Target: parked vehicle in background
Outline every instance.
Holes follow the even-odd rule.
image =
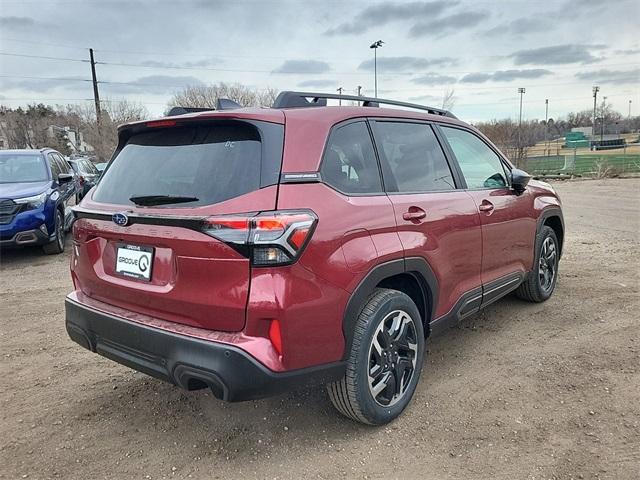
[[[426,339],[509,293],[532,302],[543,302],[554,293],[564,235],[561,203],[553,188],[517,169],[481,133],[444,110],[381,99],[283,91],[271,109],[238,109],[198,112],[125,125],[119,128],[119,146],[100,182],[77,207],[71,268],[74,290],[66,299],[66,326],[71,338],[87,349],[189,390],[209,387],[217,397],[229,401],[260,398],[311,382],[326,383],[332,403],[345,416],[370,425],[391,422],[409,404],[422,370]],[[327,98],[361,102],[363,106],[326,106]],[[414,108],[420,111],[379,108],[380,104]]]
[[[78,177],[79,181],[79,199],[82,199],[90,189],[94,187],[100,176],[100,172],[92,162],[86,158],[81,157],[77,158],[73,158],[68,160],[69,163]]]
[[[44,252],[48,254],[61,253],[64,249],[65,230],[70,226],[73,216],[70,207],[74,202],[77,191],[76,178],[68,163],[59,152],[47,148],[39,150],[8,150],[0,151],[0,247],[7,247],[33,245],[42,245]]]
[[[96,169],[98,170],[100,174],[104,171],[108,163],[106,162],[101,162],[95,164]]]

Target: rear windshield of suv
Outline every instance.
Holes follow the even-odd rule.
[[[99,202],[132,205],[131,197],[153,196],[157,195],[193,198],[197,200],[172,204],[167,202],[161,206],[188,207],[215,204],[259,189],[269,178],[277,182],[281,158],[281,136],[277,172],[270,171],[266,173],[262,160],[264,152],[260,133],[254,125],[245,122],[225,121],[206,124],[165,128],[143,132],[132,136],[116,156],[99,183],[92,199]]]

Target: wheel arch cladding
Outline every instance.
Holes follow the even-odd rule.
[[[559,244],[560,256],[561,258],[563,250],[565,228],[562,210],[558,207],[548,207],[542,211],[538,219],[536,233],[538,235],[544,226],[548,226],[554,230]]]
[[[556,215],[547,216],[547,217],[544,221],[543,225],[548,226],[553,229],[556,235],[559,245],[560,254],[562,254],[564,239],[564,226],[562,221],[560,217]]]
[[[348,356],[352,346],[354,329],[358,317],[368,298],[378,288],[383,287],[401,291],[409,296],[416,304],[421,314],[426,337],[430,331],[429,324],[434,319],[438,288],[435,275],[425,259],[420,257],[408,257],[410,258],[392,260],[375,266],[366,274],[352,293],[345,309],[343,320],[343,333],[345,340],[345,347],[343,358]]]

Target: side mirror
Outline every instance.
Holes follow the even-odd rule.
[[[71,182],[72,181],[74,177],[72,174],[68,173],[62,173],[58,175],[58,183],[62,184]]]
[[[515,168],[511,170],[511,182],[513,190],[518,193],[523,193],[532,177],[529,174],[522,170]]]

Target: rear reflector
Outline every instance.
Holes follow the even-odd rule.
[[[274,318],[271,322],[269,330],[269,337],[274,349],[279,353],[277,354],[282,355],[282,345],[280,324],[278,320]]]
[[[317,221],[316,215],[311,210],[302,210],[290,211],[282,210],[265,212],[256,215],[238,216],[240,215],[210,217],[205,222],[203,229],[205,233],[235,247],[237,251],[248,256],[256,266],[268,266],[285,265],[295,262],[310,239]]]

